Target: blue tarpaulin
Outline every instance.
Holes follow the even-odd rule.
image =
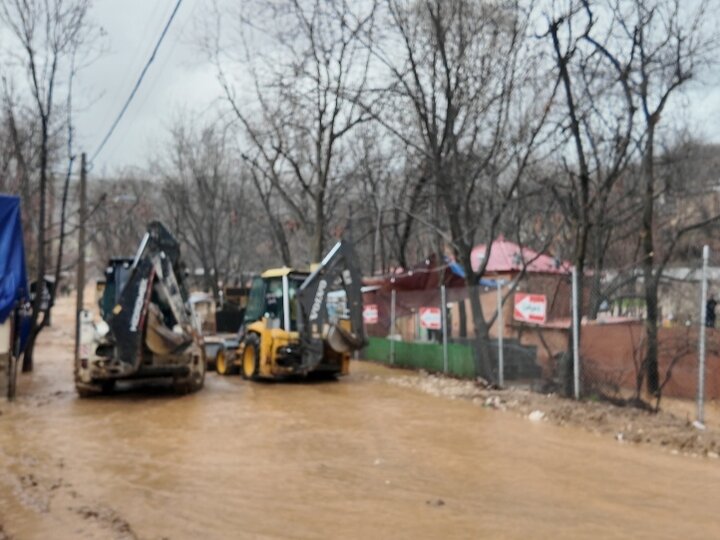
[[[451,261],[449,263],[449,267],[454,274],[462,278],[465,278],[465,273],[461,265],[457,262]],[[481,278],[478,282],[479,286],[492,287],[497,287],[497,281],[488,279]]]
[[[19,303],[23,303],[29,300],[29,294],[26,271],[25,258],[19,198],[14,196],[0,195],[0,323],[4,323]]]

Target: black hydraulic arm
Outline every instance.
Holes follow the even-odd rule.
[[[160,222],[153,222],[148,225],[148,229],[139,247],[134,259],[130,276],[123,289],[108,321],[116,346],[116,359],[138,368],[141,357],[140,353],[144,327],[147,320],[147,310],[154,291],[158,300],[179,324],[190,324],[184,306],[187,296],[183,285],[180,264],[180,246],[170,232]]]
[[[351,243],[345,239],[335,245],[325,257],[316,271],[311,274],[298,289],[297,298],[299,309],[298,328],[303,349],[303,362],[307,368],[316,365],[322,360],[325,333],[330,327],[326,301],[329,292],[340,286],[345,292],[351,328],[349,332],[336,327],[350,348],[356,350],[364,346],[366,342],[362,314],[361,276],[356,263],[356,257]]]

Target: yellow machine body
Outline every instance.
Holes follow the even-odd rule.
[[[265,302],[273,285],[282,284],[282,294],[274,297],[274,306],[281,306],[278,310],[279,315],[271,316],[267,313],[258,319],[247,324],[245,328],[245,336],[232,356],[233,371],[238,371],[245,379],[269,379],[284,378],[298,375],[305,376],[309,372],[299,371],[297,365],[287,361],[288,351],[300,350],[300,335],[296,327],[294,301],[294,286],[302,282],[308,273],[285,267],[264,271],[254,284],[254,289],[264,286]],[[338,352],[325,342],[322,361],[313,371],[333,375],[345,375],[349,373],[350,352]],[[341,320],[338,325],[349,329],[349,321]],[[253,309],[252,289],[248,309]]]

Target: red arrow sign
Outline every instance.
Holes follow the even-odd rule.
[[[442,327],[442,320],[440,308],[434,307],[420,307],[419,312],[420,324],[422,328],[436,330],[440,330]]]
[[[516,293],[514,303],[514,319],[519,321],[540,324],[545,323],[546,319],[547,301],[545,295],[530,294],[524,293]]]
[[[378,306],[375,304],[369,304],[364,306],[363,311],[363,319],[366,324],[378,324]]]

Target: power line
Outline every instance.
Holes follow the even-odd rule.
[[[159,60],[159,63],[154,72],[150,76],[147,84],[149,84],[145,93],[140,99],[135,106],[135,114],[129,118],[124,127],[120,128],[119,133],[127,133],[131,131],[139,115],[144,109],[149,99],[153,94],[158,84],[162,79],[162,74],[167,67],[169,59],[173,57],[174,52],[180,42],[180,38],[174,40],[170,49],[163,59]],[[193,22],[195,14],[200,4],[200,0],[197,0],[186,21],[177,34],[183,36],[188,25]],[[110,144],[106,153],[110,151],[110,157],[105,159],[109,161],[112,159],[113,153],[122,142],[119,142],[114,144]]]
[[[131,72],[135,72],[135,66],[141,62],[143,57],[147,58],[147,56],[151,51],[153,43],[144,43],[144,39],[139,39],[136,48],[124,67],[122,81],[129,79]],[[153,11],[147,18],[146,23],[140,34],[141,37],[148,35],[152,24],[159,12],[161,6],[161,2],[156,2]],[[115,103],[121,99],[121,95],[125,95],[125,88],[119,84],[115,88],[109,103]],[[108,108],[103,116],[102,121],[99,125],[106,125],[113,118],[111,110]],[[166,14],[160,13],[161,24],[169,15],[170,11]],[[154,31],[152,35],[158,35]],[[172,9],[171,5],[167,6]]]
[[[162,43],[181,5],[183,0],[178,0],[173,11],[160,36],[150,57],[144,67],[133,89],[117,117],[99,146],[90,160],[92,164],[103,149],[115,130],[135,96],[150,66],[153,62]]]

